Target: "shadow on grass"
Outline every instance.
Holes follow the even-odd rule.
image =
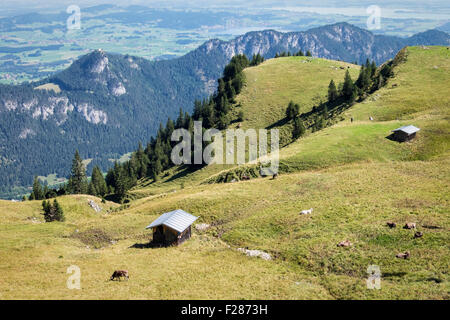
[[[384,278],[390,278],[403,277],[408,273],[404,272],[394,272],[390,273],[383,273],[382,276]]]
[[[400,143],[397,139],[396,141],[395,135],[393,133],[385,137],[387,139],[391,141],[392,141]]]
[[[184,165],[180,170],[166,181],[167,182],[173,181],[185,176],[198,170],[202,168],[202,166],[198,166],[192,165],[193,166]]]
[[[272,124],[267,127],[266,126],[266,130],[269,130],[274,128],[283,126],[284,125],[289,122],[289,119],[285,117],[286,118],[281,119],[276,122]]]
[[[129,247],[129,248],[142,249],[147,249],[160,248],[164,247],[164,245],[160,243],[155,243],[153,240],[147,243],[136,243]]]

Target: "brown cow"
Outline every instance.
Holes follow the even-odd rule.
[[[411,252],[407,251],[404,253],[398,253],[396,256],[396,258],[405,259],[409,259],[410,255],[410,253]]]
[[[126,278],[128,281],[129,279],[129,275],[127,270],[118,270],[114,271],[110,279],[111,281],[115,279],[121,280],[121,277]]]
[[[402,228],[407,229],[415,229],[416,227],[416,223],[406,223],[404,227]]]
[[[336,245],[339,247],[348,247],[352,246],[352,243],[348,240],[344,240],[346,241],[342,241]]]
[[[396,223],[394,222],[387,222],[387,226],[390,228],[395,228],[396,227]]]

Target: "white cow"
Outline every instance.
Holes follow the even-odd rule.
[[[303,210],[299,213],[302,215],[304,215],[311,214],[313,210],[313,208],[308,209],[310,210]]]

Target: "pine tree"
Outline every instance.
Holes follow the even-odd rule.
[[[294,121],[293,138],[296,139],[297,139],[303,135],[306,131],[305,127],[304,127],[303,123],[300,118],[296,117]]]
[[[306,54],[306,56],[311,57],[312,57],[312,53],[308,50]]]
[[[355,84],[359,88],[363,91],[366,91],[370,84],[371,72],[370,65],[370,63],[368,67],[367,67],[363,65],[360,70],[360,73],[358,78]]]
[[[32,200],[41,200],[45,198],[45,196],[41,185],[39,180],[37,176],[35,176],[34,179],[33,183],[33,187],[31,195],[32,195]]]
[[[141,143],[139,143],[138,150],[134,153],[132,158],[135,159],[136,164],[137,166],[136,170],[137,178],[140,179],[146,176],[147,174],[147,170],[149,162],[149,159],[144,150]],[[179,128],[182,128],[184,124],[181,124],[183,125]]]
[[[92,181],[92,178],[88,185],[88,194],[90,195],[97,196],[98,194],[96,189]]]
[[[49,201],[43,200],[42,205],[44,213],[44,220],[47,222],[51,222],[53,218],[51,215],[51,205]]]
[[[338,97],[338,92],[335,84],[333,80],[331,80],[328,89],[328,98],[329,102],[335,102]]]
[[[178,130],[178,128],[183,128],[185,123],[185,119],[184,114],[182,108],[180,108],[179,113],[179,115],[176,121],[175,126]],[[194,107],[195,109],[195,106]]]
[[[87,192],[87,180],[84,166],[81,158],[77,149],[72,162],[71,174],[69,178],[69,188],[72,194],[81,194]]]
[[[55,198],[53,204],[54,216],[54,220],[62,222],[66,220],[65,219],[64,213],[60,205]]]
[[[323,106],[322,112],[322,116],[324,117],[324,119],[328,118],[328,108],[326,104]]]
[[[342,90],[342,93],[346,100],[348,100],[352,101],[355,99],[356,93],[355,87],[350,75],[349,71],[347,69],[345,76],[344,82]]]
[[[370,75],[372,79],[375,75],[377,68],[375,61],[372,61],[370,69],[371,70]]]
[[[50,198],[49,197],[49,195],[48,197],[50,191],[48,187],[47,182],[45,182],[42,194],[42,199]]]
[[[115,193],[118,197],[120,201],[124,198],[129,187],[128,182],[128,178],[126,173],[123,167],[119,165],[118,167],[117,165],[117,169],[115,172]]]
[[[92,173],[91,182],[95,188],[96,194],[97,195],[102,197],[106,195],[108,190],[107,189],[107,185],[104,177],[103,174],[98,166],[94,166]]]
[[[114,174],[115,170],[113,168],[109,168],[105,180],[108,187],[108,193],[114,193],[115,183],[115,178]],[[118,164],[116,161],[114,164],[114,166],[115,168]]]
[[[60,205],[56,199],[55,198],[52,205],[49,200],[45,200],[42,202],[42,206],[44,211],[44,219],[46,222],[59,221],[65,221],[65,217],[63,211],[63,210]]]
[[[286,116],[288,120],[294,119],[294,118],[298,116],[300,107],[298,104],[294,104],[293,100],[292,102],[291,100],[286,110]]]
[[[323,116],[321,115],[317,115],[315,121],[313,129],[313,131],[318,131],[322,129],[326,126],[326,122]]]

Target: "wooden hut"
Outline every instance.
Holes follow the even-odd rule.
[[[149,225],[146,229],[153,229],[153,243],[158,244],[163,246],[178,245],[182,243],[191,237],[191,226],[194,221],[198,219],[198,218],[180,209],[164,213]]]
[[[402,142],[408,141],[414,139],[416,136],[416,134],[420,129],[412,125],[407,125],[409,126],[404,126],[399,128],[392,131],[393,133],[393,139],[397,141]]]

